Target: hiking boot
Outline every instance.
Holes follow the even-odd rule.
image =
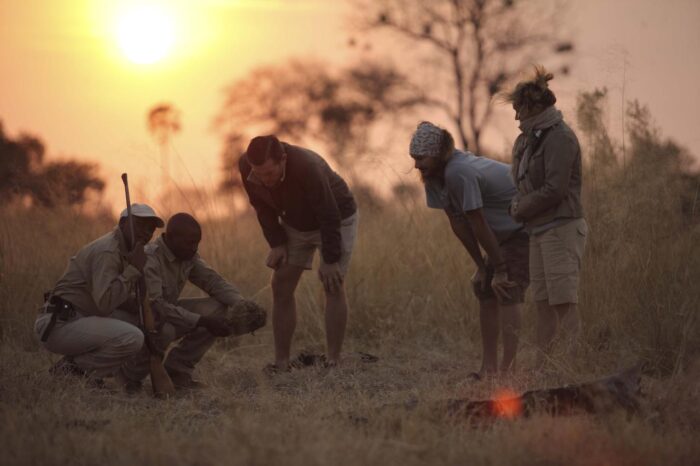
[[[64,356],[49,369],[49,373],[54,376],[61,377],[72,377],[82,379],[89,388],[104,388],[105,384],[101,378],[93,377],[86,371],[75,364],[74,360],[70,357]]]
[[[128,380],[123,386],[124,391],[129,395],[133,395],[141,391],[143,387],[143,385],[142,381],[132,380]]]
[[[114,374],[114,379],[118,386],[122,388],[127,395],[132,395],[137,393],[141,391],[143,384],[141,380],[135,380],[128,378],[120,369]]]
[[[191,375],[187,373],[173,371],[168,373],[172,381],[175,388],[179,390],[196,390],[206,388],[207,386],[206,384],[200,381],[193,379]]]
[[[53,366],[49,368],[49,374],[56,376],[64,376],[68,375],[84,377],[86,375],[85,371],[80,368],[74,363],[73,359],[67,356],[64,356],[56,362]]]

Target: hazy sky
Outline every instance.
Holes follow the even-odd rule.
[[[218,182],[221,144],[210,125],[221,104],[224,86],[258,65],[277,62],[286,58],[306,56],[341,62],[356,53],[347,46],[346,12],[340,0],[187,0],[160,2],[171,12],[175,26],[175,42],[170,56],[150,66],[131,63],[119,48],[115,37],[116,19],[135,1],[79,0],[0,0],[0,116],[6,132],[14,136],[22,130],[38,135],[46,142],[51,157],[74,157],[98,161],[109,184],[110,197],[120,190],[118,174],[126,169],[146,192],[145,172],[158,178],[158,152],[146,129],[146,113],[152,105],[170,101],[182,111],[183,129],[174,144],[183,160],[175,163],[178,174],[191,173],[198,185]],[[700,61],[697,57],[700,44],[700,0],[573,0],[567,13],[566,32],[575,39],[576,53],[572,76],[552,82],[566,116],[573,120],[573,107],[578,91],[606,85],[611,91],[610,124],[619,133],[622,89],[627,99],[636,98],[647,104],[663,132],[696,152],[700,141],[695,116],[700,105]],[[516,136],[515,125],[506,121],[497,144],[505,145]],[[397,157],[396,168],[404,171],[408,163]]]

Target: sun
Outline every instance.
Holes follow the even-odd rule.
[[[119,20],[117,28],[117,36],[120,47],[129,60],[137,64],[152,64],[166,57],[175,42],[175,30],[172,18],[167,11],[154,5],[139,5],[123,13]]]

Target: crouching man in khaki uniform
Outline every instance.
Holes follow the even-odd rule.
[[[45,304],[35,323],[35,331],[46,349],[65,356],[51,369],[52,373],[86,376],[95,383],[101,384],[101,377],[112,376],[122,363],[140,351],[143,345],[144,337],[142,331],[131,322],[138,322],[138,315],[135,294],[136,283],[142,277],[146,258],[143,247],[152,237],[156,227],[163,227],[164,223],[147,204],[132,204],[135,242],[131,238],[126,209],[121,213],[118,227],[79,250],[70,260],[66,270],[52,291],[48,293]],[[127,244],[136,244],[132,252],[128,251]]]
[[[168,354],[164,365],[176,388],[200,388],[203,384],[191,378],[194,368],[214,342],[216,337],[230,336],[234,331],[227,320],[227,311],[243,300],[238,290],[202,260],[197,252],[202,236],[201,226],[190,214],[178,213],[169,219],[165,233],[145,248],[148,257],[145,269],[146,284],[152,308],[156,313],[161,327],[153,342],[164,352],[174,340],[182,338]],[[143,351],[122,367],[119,376],[128,391],[134,391],[141,387],[141,380],[149,374],[148,351],[144,346]],[[188,280],[210,296],[206,298],[190,298],[180,299],[180,295]]]

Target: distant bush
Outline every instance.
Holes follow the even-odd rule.
[[[678,371],[691,360],[700,356],[700,327],[698,323],[700,300],[700,247],[700,176],[689,171],[692,159],[688,151],[672,141],[663,138],[653,123],[648,109],[637,102],[629,102],[626,114],[627,148],[611,139],[603,122],[607,95],[605,89],[579,95],[577,112],[586,166],[584,178],[584,199],[586,215],[591,226],[582,279],[583,300],[581,310],[593,349],[615,348],[616,352],[640,355],[661,372]]]
[[[87,191],[101,192],[105,185],[104,181],[96,175],[97,165],[72,160],[45,162],[45,144],[35,136],[23,134],[14,139],[6,135],[0,121],[0,200],[6,202],[17,199],[27,199],[33,204],[50,207],[60,204],[83,204],[86,200]]]

